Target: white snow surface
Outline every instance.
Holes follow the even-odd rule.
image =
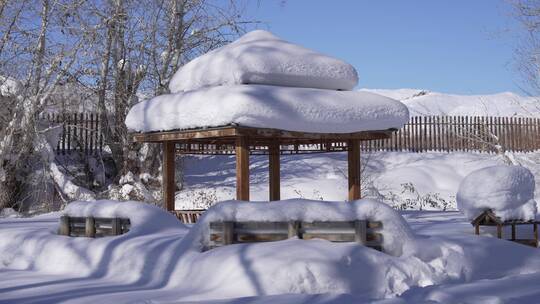
[[[233,201],[221,202],[207,210],[198,225],[207,228],[209,222],[236,221],[278,222],[299,221],[309,222],[322,221],[350,221],[359,220],[380,221],[384,224],[381,233],[383,237],[383,245],[385,252],[397,256],[401,255],[405,243],[412,241],[414,237],[408,226],[399,213],[387,205],[372,199],[363,199],[346,203],[342,202],[334,202],[299,199],[291,199],[274,202],[251,202]],[[208,245],[210,240],[208,239],[209,233],[204,229],[203,238],[203,244]]]
[[[76,214],[126,215],[132,219],[143,219],[144,215],[148,221],[136,223],[134,228],[155,225],[161,228],[137,232],[133,230],[121,236],[92,239],[60,236],[56,234],[59,212],[31,218],[0,219],[0,276],[7,279],[0,280],[0,303],[181,303],[187,301],[209,303],[534,303],[540,295],[537,287],[540,282],[540,255],[537,249],[490,237],[474,236],[469,222],[459,212],[439,212],[411,211],[402,213],[413,230],[414,238],[408,241],[401,256],[396,257],[352,243],[332,243],[321,240],[305,240],[291,239],[277,242],[229,245],[202,253],[197,250],[200,225],[194,226],[186,236],[188,229],[178,222],[169,222],[171,215],[165,212],[131,203],[113,209],[112,202],[92,202],[86,210]],[[532,232],[518,229],[518,234],[529,238]],[[80,208],[70,207],[72,213]],[[483,236],[490,231],[481,230]]]
[[[179,69],[172,78],[169,84],[170,91],[174,93],[199,89],[203,87],[212,86],[246,84],[258,84],[340,90],[351,90],[358,84],[358,75],[353,66],[341,60],[327,56],[283,40],[264,30],[256,30],[246,34],[234,42],[209,52],[191,61]]]
[[[292,131],[345,133],[372,130],[383,130],[391,128],[400,128],[409,120],[408,109],[400,102],[383,96],[367,92],[349,91],[337,91],[307,88],[298,88],[262,85],[236,85],[205,88],[193,91],[158,96],[150,100],[144,101],[133,106],[126,118],[126,126],[133,131],[145,132],[220,126],[235,124],[252,127],[273,128]]]
[[[519,166],[510,166],[498,165],[476,170],[465,177],[460,184],[456,199],[459,210],[462,211],[469,220],[476,218],[483,211],[490,209],[499,217],[503,220],[531,220],[535,219],[537,212],[537,205],[534,199],[535,181],[533,174],[526,168]]]

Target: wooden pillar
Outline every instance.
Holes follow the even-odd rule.
[[[502,226],[501,224],[497,224],[497,236],[500,240],[502,237]]]
[[[162,143],[163,151],[162,176],[162,193],[164,202],[164,206],[167,211],[174,211],[175,207],[174,205],[175,197],[175,143],[166,141]]]
[[[240,137],[236,138],[236,199],[238,200],[249,201],[249,146],[247,137]]]
[[[347,141],[348,157],[348,184],[349,192],[348,197],[349,201],[356,200],[361,198],[360,179],[360,141],[356,139]]]
[[[279,142],[276,141],[271,143],[268,147],[269,151],[269,201],[275,201],[280,200],[280,149]]]

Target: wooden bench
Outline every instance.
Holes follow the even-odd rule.
[[[486,210],[474,219],[471,223],[475,228],[475,234],[479,236],[480,230],[480,226],[495,226],[497,230],[497,238],[502,239],[503,237],[503,227],[507,226],[511,226],[511,237],[510,241],[534,247],[538,247],[538,226],[539,222],[533,220],[529,221],[517,220],[511,220],[503,221],[498,217],[495,214],[492,210]],[[531,225],[533,233],[533,239],[518,239],[516,236],[516,226],[520,225]]]
[[[128,232],[130,228],[130,220],[125,218],[108,218],[86,217],[80,217],[60,216],[60,226],[57,234],[74,237],[90,237],[94,238],[97,237],[114,236],[123,234]]]
[[[204,209],[193,209],[189,210],[176,210],[172,211],[181,222],[185,224],[193,224],[197,222],[202,215],[206,210]]]
[[[294,237],[305,240],[314,239],[322,239],[334,242],[355,242],[383,252],[382,240],[383,242],[383,235],[379,232],[383,227],[381,222],[360,220],[355,221],[310,222],[295,221],[289,222],[210,222],[210,243],[209,247],[203,250],[209,250],[214,248],[231,244],[279,241]]]

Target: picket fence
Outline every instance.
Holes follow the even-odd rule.
[[[492,153],[500,148],[514,152],[530,152],[540,149],[540,118],[518,117],[467,116],[413,116],[404,127],[393,133],[390,138],[381,140],[365,141],[361,143],[361,151],[407,151],[414,152],[437,151],[445,152],[462,151],[472,151]],[[51,123],[62,124],[62,133],[56,148],[57,154],[65,154],[71,151],[77,151],[87,154],[91,154],[103,151],[103,135],[101,131],[101,123],[96,113],[89,113],[53,114],[49,113],[39,116]]]

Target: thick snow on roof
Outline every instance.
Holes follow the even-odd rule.
[[[177,71],[170,82],[169,86],[171,93],[198,89],[202,87],[209,86],[244,84],[260,84],[342,90],[350,90],[355,87],[358,82],[358,76],[356,70],[350,64],[285,41],[266,31],[256,30],[246,34],[234,42],[212,51],[191,61]]]
[[[309,132],[344,133],[372,130],[382,130],[402,127],[408,120],[408,110],[403,104],[395,100],[368,92],[343,91],[258,85],[237,85],[235,86],[218,86],[180,93],[159,96],[135,105],[126,118],[126,124],[129,129],[140,132],[158,131],[218,126],[237,124],[244,126]]]
[[[508,220],[512,219],[521,220],[530,220],[535,219],[537,211],[537,206],[534,198],[535,182],[533,174],[526,168],[519,166],[509,166],[499,165],[480,169],[471,173],[463,179],[459,187],[456,199],[459,210],[462,211],[469,220],[473,220],[485,210],[490,209],[499,217],[503,220]]]

